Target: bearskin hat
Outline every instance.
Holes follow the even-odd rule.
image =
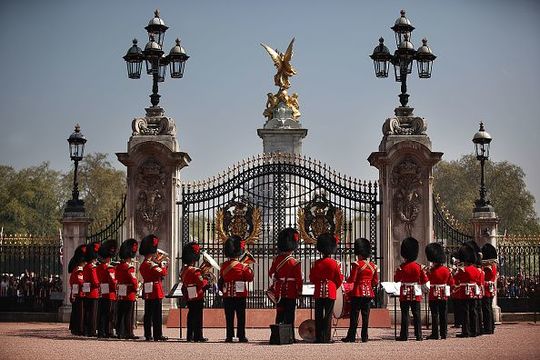
[[[470,245],[464,244],[462,245],[461,245],[458,251],[457,257],[460,261],[471,264],[474,264],[476,260],[475,252],[473,247]]]
[[[191,242],[184,245],[182,251],[182,262],[185,264],[191,264],[197,262],[200,258],[200,247],[198,243],[194,242]]]
[[[119,256],[122,260],[134,258],[136,256],[138,249],[138,244],[136,240],[132,238],[126,240],[121,244],[119,252]]]
[[[337,245],[339,242],[339,236],[328,233],[325,233],[318,236],[316,248],[322,255],[328,256],[335,253],[337,249]]]
[[[101,247],[101,243],[99,242],[94,242],[86,246],[85,259],[88,262],[97,259],[100,247]]]
[[[465,245],[469,246],[473,249],[474,253],[474,260],[472,263],[479,265],[481,264],[482,257],[482,253],[480,248],[476,242],[472,240],[468,240],[470,241],[465,242]]]
[[[402,241],[401,246],[400,253],[402,257],[408,261],[414,261],[417,259],[419,250],[419,244],[417,240],[415,238],[411,237],[407,237]]]
[[[371,254],[371,244],[368,239],[362,238],[360,238],[355,240],[354,245],[354,254],[357,255],[361,256],[364,258],[368,258]]]
[[[497,260],[498,258],[497,251],[495,247],[491,244],[487,243],[482,246],[481,251],[483,256],[483,260]]]
[[[234,235],[228,238],[225,242],[223,248],[223,252],[226,257],[231,258],[236,258],[241,256],[244,251],[245,245],[245,243],[240,236]]]
[[[80,264],[85,261],[85,256],[87,249],[87,244],[83,244],[78,246],[75,250],[73,255],[68,264],[68,272],[70,273]]]
[[[159,239],[155,234],[151,234],[146,236],[141,240],[141,242],[139,250],[140,255],[144,256],[156,253],[158,248]]]
[[[297,230],[289,227],[284,229],[279,233],[278,237],[277,246],[279,251],[284,252],[293,251],[297,249],[300,240],[300,236]]]
[[[68,272],[71,273],[72,273],[75,268],[79,263],[78,261],[77,263],[75,256],[71,258],[68,264]]]
[[[426,256],[427,260],[433,263],[435,263],[442,264],[446,262],[446,256],[444,251],[444,247],[439,243],[431,243],[426,246],[425,251]]]
[[[116,241],[117,240],[107,240],[101,244],[98,254],[103,259],[116,256],[118,252],[118,247]]]

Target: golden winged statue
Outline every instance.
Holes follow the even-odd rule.
[[[293,38],[290,43],[285,53],[280,53],[277,49],[275,50],[265,44],[261,43],[272,59],[277,70],[277,72],[274,77],[275,85],[279,87],[281,91],[290,88],[289,76],[290,77],[296,74],[296,70],[292,66],[290,62],[292,58],[293,52],[293,44],[296,38]]]

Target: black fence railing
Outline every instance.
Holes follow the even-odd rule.
[[[115,240],[119,245],[123,240],[123,225],[126,219],[126,195],[124,195],[121,203],[115,216],[108,225],[102,228],[95,231],[91,234],[87,236],[86,241],[87,243],[96,242],[102,242],[108,240]]]

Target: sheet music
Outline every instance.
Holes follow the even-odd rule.
[[[382,282],[381,285],[386,293],[389,295],[391,295],[398,296],[400,293],[401,282]]]
[[[303,284],[302,289],[302,295],[305,296],[313,296],[315,291],[315,285],[313,284]]]

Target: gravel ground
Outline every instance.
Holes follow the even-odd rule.
[[[47,323],[0,323],[0,359],[30,359],[34,360],[49,359],[174,359],[217,359],[226,360],[238,358],[255,360],[264,359],[359,359],[368,356],[373,359],[476,359],[540,359],[540,324],[524,323],[504,324],[498,326],[494,335],[463,339],[455,338],[456,329],[449,328],[449,339],[443,340],[397,342],[393,340],[393,329],[370,329],[370,341],[366,343],[353,343],[315,344],[300,342],[296,344],[283,346],[268,345],[269,330],[261,329],[247,329],[247,335],[251,342],[245,344],[237,343],[229,344],[223,343],[225,329],[205,329],[205,336],[211,340],[207,343],[189,343],[178,340],[178,329],[164,329],[165,335],[171,339],[167,342],[147,342],[140,340],[125,341],[115,340],[102,340],[74,337],[68,331],[67,324]],[[345,329],[338,329],[336,336],[336,340],[345,335]],[[142,326],[135,330],[136,335],[142,335]],[[424,336],[430,331],[424,329]]]

